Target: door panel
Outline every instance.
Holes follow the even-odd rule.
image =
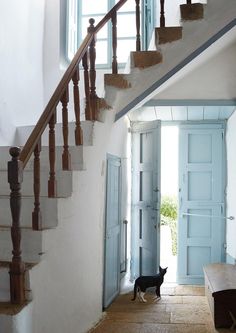
[[[107,167],[107,179],[106,210],[105,233],[105,262],[104,273],[104,296],[103,305],[105,309],[119,293],[120,283],[120,214],[120,190],[121,174],[120,170],[121,166],[120,158],[108,154]]]
[[[131,275],[133,280],[140,275],[148,275],[156,273],[160,258],[159,248],[160,242],[160,181],[160,131],[159,122],[136,123],[132,124],[132,231],[131,254]]]
[[[223,131],[224,127],[221,123],[217,125],[192,125],[180,126],[179,154],[179,183],[180,187],[179,204],[178,247],[178,282],[189,284],[203,284],[203,265],[215,262],[221,262],[224,256],[224,249],[223,251],[225,225],[224,214],[224,190],[225,186],[224,179],[224,148]]]

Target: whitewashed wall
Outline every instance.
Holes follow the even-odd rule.
[[[128,192],[126,168],[129,163],[130,153],[127,143],[129,122],[124,118],[113,125],[114,111],[107,111],[106,123],[94,123],[94,146],[84,148],[84,162],[87,170],[81,171],[74,171],[73,176],[74,187],[72,197],[67,199],[59,199],[58,212],[59,224],[56,229],[44,231],[43,238],[43,245],[45,253],[42,257],[42,262],[31,270],[30,276],[33,295],[32,310],[32,333],[56,332],[61,333],[84,333],[102,318],[103,268],[104,238],[104,217],[106,173],[106,154],[109,153],[121,157],[122,163],[122,176],[123,180],[122,191],[123,196],[121,219],[129,219]]]
[[[42,106],[43,89],[42,80],[42,54],[43,32],[44,10],[44,0],[2,0],[0,3],[0,47],[1,51],[0,64],[1,79],[0,80],[0,89],[1,93],[0,100],[0,109],[1,119],[7,114],[7,119],[12,125],[27,124],[34,122],[37,115]],[[1,135],[5,130],[1,121],[0,126]],[[9,128],[11,135],[12,130]]]
[[[235,218],[233,221],[227,220],[227,234],[226,232],[227,249],[228,261],[236,260],[236,241],[235,243],[236,236],[236,156],[235,152],[236,132],[235,130],[236,126],[236,111],[228,121],[226,138],[227,150],[227,177],[228,175],[227,184],[227,216],[234,216]]]

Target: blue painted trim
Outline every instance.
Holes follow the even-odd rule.
[[[214,99],[172,99],[159,99],[161,100],[155,99],[151,99],[143,105],[144,107],[159,106],[236,106],[236,99],[218,99],[220,100]]]
[[[226,253],[226,263],[231,264],[236,264],[236,259],[231,256],[230,254]]]
[[[119,112],[116,114],[115,121],[116,121],[126,114],[129,111],[150,94],[158,88],[175,74],[199,55],[229,31],[236,25],[236,19],[233,19],[232,21],[214,35],[188,56],[176,66],[171,70],[167,73],[160,79],[153,84],[147,89],[137,97],[124,108]]]

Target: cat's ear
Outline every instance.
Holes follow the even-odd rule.
[[[163,270],[162,269],[160,265],[159,266],[159,271]]]

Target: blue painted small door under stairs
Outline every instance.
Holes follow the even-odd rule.
[[[225,252],[224,249],[225,225],[224,213],[225,209],[224,203],[225,177],[224,159],[225,157],[224,134],[224,124],[184,125],[180,126],[179,135],[179,208],[178,235],[178,277],[177,282],[181,284],[203,284],[203,265],[210,263],[223,261]]]
[[[105,256],[104,279],[104,293],[103,304],[104,308],[108,307],[115,297],[119,294],[120,284],[120,214],[120,195],[121,173],[121,162],[120,158],[108,154],[107,163],[107,178],[106,201],[105,235]]]
[[[134,279],[140,275],[148,275],[157,273],[160,260],[160,171],[160,149],[161,145],[160,136],[160,122],[154,121],[155,122],[137,123],[132,123],[132,222],[131,226],[132,230],[131,249],[131,278]]]

